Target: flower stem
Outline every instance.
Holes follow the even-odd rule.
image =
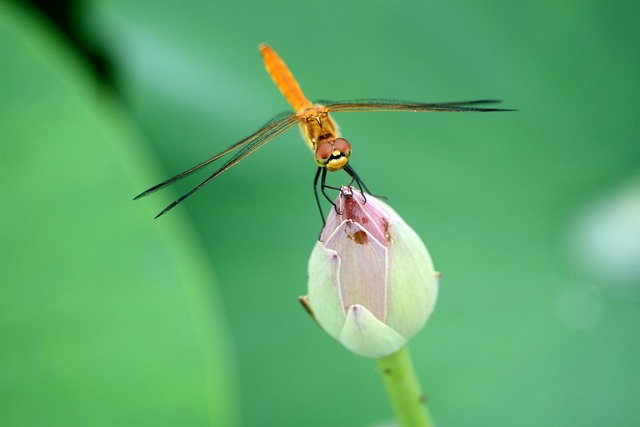
[[[405,346],[398,351],[388,356],[378,359],[379,368],[384,379],[387,391],[392,402],[400,427],[433,427],[433,423],[425,401],[425,397],[421,390],[407,346]]]

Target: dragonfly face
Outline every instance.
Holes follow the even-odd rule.
[[[343,138],[337,138],[332,140],[328,140],[319,144],[315,152],[315,161],[319,166],[332,172],[337,171],[343,168],[347,165],[349,156],[351,155],[351,147],[347,140]]]

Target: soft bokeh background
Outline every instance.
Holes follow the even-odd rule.
[[[199,162],[247,135],[287,106],[263,69],[256,45],[268,41],[289,64],[310,99],[391,98],[430,101],[499,98],[520,112],[499,114],[344,114],[336,117],[354,148],[353,165],[374,192],[387,195],[391,204],[424,238],[443,277],[436,315],[410,345],[436,421],[441,426],[638,426],[640,385],[640,122],[636,104],[640,96],[640,3],[633,1],[288,2],[63,1],[49,11],[58,24],[31,5],[16,1],[0,3],[0,278],[0,425],[7,426],[206,426],[366,426],[391,420],[392,415],[373,361],[354,356],[320,332],[295,300],[306,291],[306,261],[321,226],[311,188],[315,165],[296,131],[288,132],[158,221],[151,217],[201,176],[134,204],[132,195]]]

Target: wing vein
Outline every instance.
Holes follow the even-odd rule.
[[[266,125],[253,136],[260,133],[259,137],[255,137],[241,145],[236,144],[236,147],[241,149],[221,167],[206,179],[188,192],[181,196],[170,204],[158,214],[155,219],[167,213],[177,205],[220,175],[230,169],[252,153],[276,137],[292,127],[298,121],[298,117],[292,113],[287,113],[287,115],[279,119],[277,117]]]
[[[263,141],[263,145],[278,134],[271,136],[274,129],[286,128],[280,131],[280,133],[292,126],[295,122],[295,114],[290,112],[286,112],[278,115],[269,121],[257,131],[248,137],[234,144],[225,150],[206,160],[186,170],[181,173],[166,180],[146,190],[135,197],[134,200],[147,196],[168,186],[200,170],[211,163],[238,149],[250,145],[256,141]]]
[[[433,112],[483,112],[506,111],[514,111],[510,109],[491,108],[483,107],[474,107],[477,105],[483,105],[500,103],[500,100],[479,100],[431,103],[423,103],[399,100],[387,99],[355,99],[357,100],[339,101],[318,101],[318,103],[327,107],[330,112],[346,112],[387,111]]]

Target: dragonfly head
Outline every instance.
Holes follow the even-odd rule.
[[[330,141],[326,140],[318,145],[315,151],[314,155],[316,163],[321,167],[325,167],[329,171],[333,172],[341,169],[347,165],[351,152],[351,147],[348,141],[343,138],[337,138]]]

